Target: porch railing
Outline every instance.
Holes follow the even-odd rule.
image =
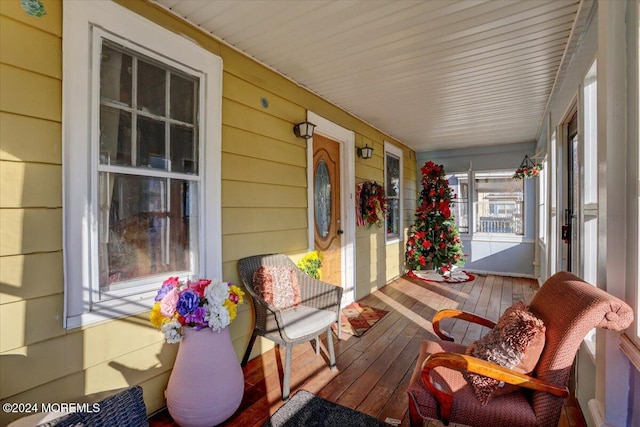
[[[492,201],[476,202],[476,232],[487,233],[512,234],[522,235],[524,231],[523,226],[522,201],[502,201],[498,202]]]

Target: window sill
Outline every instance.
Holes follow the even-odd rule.
[[[636,343],[630,338],[625,334],[621,334],[621,341],[620,346],[622,351],[640,373],[640,349]]]
[[[387,245],[398,244],[404,242],[398,237],[394,238],[388,240],[385,240],[385,244]]]
[[[155,302],[154,298],[157,291],[136,295],[120,299],[102,303],[95,303],[95,310],[76,315],[71,315],[66,318],[65,329],[69,330],[82,327],[93,326],[98,323],[109,321],[132,316],[151,310]]]
[[[523,236],[507,235],[501,235],[481,233],[476,233],[470,236],[461,237],[462,240],[477,242],[494,242],[517,243],[528,243],[532,244],[535,243],[535,239],[527,238]]]

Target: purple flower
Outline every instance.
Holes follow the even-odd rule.
[[[177,310],[179,314],[185,317],[190,314],[199,306],[200,298],[197,293],[187,288],[180,296],[177,305]]]
[[[206,309],[203,307],[197,307],[193,312],[185,316],[185,323],[189,325],[195,324],[196,330],[200,330],[205,326],[207,326],[207,321],[206,323],[204,319],[206,315]]]
[[[158,292],[155,298],[155,301],[159,301],[170,291],[176,287],[172,284],[163,284],[159,291]]]

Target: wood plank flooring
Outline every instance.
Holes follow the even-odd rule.
[[[360,338],[343,333],[340,341],[334,338],[338,370],[332,371],[328,368],[325,336],[320,357],[316,354],[311,343],[295,346],[292,355],[291,395],[302,388],[323,398],[387,421],[399,420],[401,426],[408,426],[407,399],[406,390],[417,358],[421,341],[435,338],[430,320],[438,310],[446,308],[460,308],[496,320],[505,309],[517,300],[529,301],[537,288],[537,282],[530,279],[505,277],[491,275],[476,277],[473,281],[455,284],[435,283],[402,277],[360,300],[364,303],[390,312]],[[245,393],[240,408],[223,426],[261,426],[281,405],[281,379],[283,374],[284,354],[276,348],[250,361],[244,369],[245,379]],[[468,345],[486,332],[486,328],[467,322],[449,319],[443,323],[444,330],[449,330],[458,341]],[[568,398],[558,427],[582,427],[586,424],[575,398]],[[176,425],[165,410],[149,418],[151,427],[167,427]],[[431,422],[429,427],[442,426],[440,422]]]

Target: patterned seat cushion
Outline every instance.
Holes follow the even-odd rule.
[[[284,310],[296,307],[301,303],[299,284],[296,273],[293,269],[283,266],[261,266],[255,272],[253,276],[253,282],[256,293],[269,305],[279,310]]]

